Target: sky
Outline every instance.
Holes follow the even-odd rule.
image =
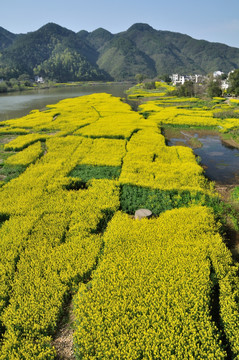
[[[135,23],[147,23],[157,30],[166,30],[186,34],[196,39],[202,39],[214,42],[218,42],[239,48],[239,0],[232,0],[228,1],[224,0],[6,0],[1,0],[0,21],[0,26],[11,32],[18,34],[37,30],[42,26],[50,22],[54,22],[75,32],[82,30],[86,30],[90,32],[100,27],[102,27],[114,34],[126,30]]]

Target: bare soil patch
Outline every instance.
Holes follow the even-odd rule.
[[[3,136],[0,136],[0,144],[5,144],[17,138],[19,135],[7,135]]]
[[[59,328],[54,339],[52,344],[56,350],[57,354],[56,360],[75,360],[75,358],[73,348],[73,333],[74,331],[73,326],[74,320],[73,307],[73,303],[71,300],[71,303],[66,306],[65,311],[66,316],[63,318],[59,326]]]
[[[222,200],[226,201],[224,202],[228,202],[230,201],[231,203],[231,193],[235,186],[236,185],[223,185],[217,184],[215,185],[215,189],[221,196]]]

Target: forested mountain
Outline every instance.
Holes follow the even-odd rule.
[[[6,48],[12,44],[14,40],[14,39],[18,36],[8,31],[1,27],[0,28],[0,51]]]
[[[89,80],[124,80],[133,79],[138,72],[150,78],[175,72],[190,74],[196,73],[205,74],[218,70],[226,72],[239,67],[239,49],[218,43],[213,43],[203,40],[196,40],[187,35],[168,31],[156,30],[146,24],[135,24],[126,31],[117,34],[113,34],[102,28],[89,32],[82,30],[77,33],[53,23],[49,23],[36,31],[25,34],[15,35],[0,27],[0,78],[9,79],[25,73],[32,77],[38,75],[60,81]]]
[[[1,52],[0,63],[0,77],[6,78],[17,77],[25,72],[31,76],[35,74],[61,81],[88,80],[105,80],[110,76],[99,69],[95,62],[97,55],[95,50],[73,32],[53,23],[49,23],[38,30],[37,31],[17,36],[11,45]]]

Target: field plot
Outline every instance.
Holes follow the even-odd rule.
[[[34,111],[25,117],[1,123],[1,133],[6,137],[1,141],[0,162],[0,271],[1,275],[0,292],[0,360],[55,359],[57,354],[52,342],[67,303],[74,297],[76,319],[74,344],[76,359],[239,359],[239,311],[238,304],[239,290],[237,269],[222,239],[211,207],[218,199],[191,150],[181,146],[167,147],[159,126],[161,122],[147,104],[140,115],[119,99],[106,94],[95,94],[89,96],[64,100],[42,112]],[[137,209],[148,206],[154,213],[153,219],[138,221],[131,216]]]
[[[160,125],[165,125],[190,127],[195,126],[195,127],[212,128],[225,132],[239,127],[238,110],[238,103],[234,102],[230,104],[224,103],[224,98],[216,98],[210,102],[195,98],[186,98],[165,97],[153,101],[149,101],[140,105],[139,110],[143,115],[152,121],[156,121]]]
[[[237,337],[238,326],[234,321],[234,302],[227,303],[230,286],[234,271],[231,262],[229,253],[216,231],[212,214],[204,207],[193,207],[167,211],[157,219],[136,221],[121,213],[116,214],[109,225],[103,239],[105,243],[104,257],[94,275],[90,289],[83,285],[79,291],[76,307],[78,326],[75,334],[76,350],[79,358],[94,359],[104,358],[113,359],[226,359],[226,352],[221,341],[223,337],[230,334],[232,348],[238,346]],[[218,300],[221,305],[221,319],[224,325],[223,333],[219,327],[219,308],[215,307]],[[218,279],[221,291],[220,295],[216,292],[217,284]]]

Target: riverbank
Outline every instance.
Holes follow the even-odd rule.
[[[3,121],[27,115],[31,111],[37,109],[42,110],[49,104],[53,104],[66,98],[70,98],[88,95],[95,93],[108,93],[114,96],[124,98],[125,96],[125,92],[128,88],[129,84],[125,82],[116,83],[82,83],[78,85],[77,83],[71,84],[59,84],[56,86],[48,88],[42,88],[18,92],[13,92],[0,95],[0,121]]]
[[[190,128],[184,128],[183,126],[178,128],[168,126],[163,128],[163,132],[167,140],[170,140],[170,138],[178,138],[182,140],[180,144],[181,145],[185,146],[185,145],[190,147],[193,149],[195,149],[202,146],[195,135],[196,132],[199,136],[213,136],[211,135],[217,136],[221,139],[222,143],[230,147],[239,149],[239,142],[231,138],[229,138],[230,134],[223,134],[216,130],[205,129],[201,128],[194,128],[196,129]],[[180,141],[181,140],[178,140],[178,145]]]
[[[31,86],[27,85],[28,86],[24,85],[24,82],[19,82],[19,83],[12,86],[6,85],[10,82],[5,81],[1,81],[3,82],[0,82],[0,94],[4,94],[21,92],[24,91],[43,90],[55,88],[61,88],[78,87],[93,86],[98,85],[111,86],[112,84],[116,85],[120,85],[124,84],[128,86],[128,87],[132,85],[132,81],[112,82],[94,81],[90,81],[62,83],[56,83],[52,81],[50,81],[43,83],[35,83]]]

